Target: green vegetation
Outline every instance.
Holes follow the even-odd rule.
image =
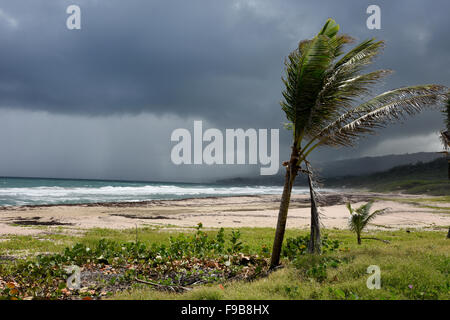
[[[328,237],[339,241],[339,248],[320,255],[300,255],[292,261],[284,261],[285,267],[270,274],[266,277],[249,282],[245,281],[238,281],[202,286],[182,294],[175,294],[140,288],[114,296],[115,299],[191,299],[196,300],[215,299],[351,299],[450,299],[450,282],[449,278],[450,264],[450,242],[445,239],[445,232],[414,232],[408,233],[404,231],[386,232],[377,232],[376,235],[390,241],[390,245],[374,241],[366,241],[360,247],[355,243],[353,234],[347,231],[327,230]],[[366,272],[368,265],[378,265],[381,269],[381,290],[369,290],[365,284],[369,275]],[[302,230],[301,235],[307,239],[309,234]],[[271,236],[270,230],[266,230],[267,238]]]
[[[208,230],[189,228],[180,235],[179,229],[163,228],[138,229],[138,242],[136,242],[136,230],[115,230],[97,229],[88,231],[84,236],[52,235],[37,237],[13,237],[0,241],[0,286],[3,298],[19,298],[30,297],[33,285],[35,294],[43,298],[86,299],[106,298],[121,299],[449,299],[450,243],[445,237],[446,231],[432,232],[378,231],[370,234],[390,241],[390,245],[368,239],[359,246],[354,242],[354,236],[350,231],[326,230],[322,239],[323,254],[319,256],[307,254],[305,249],[309,238],[307,231],[287,229],[286,242],[283,248],[283,268],[267,273],[270,243],[273,239],[273,228],[242,228],[238,230]],[[71,264],[82,265],[82,289],[76,292],[65,287],[66,274],[62,267]],[[382,286],[380,290],[368,290],[365,284],[368,276],[366,270],[369,265],[377,265],[381,268]],[[21,249],[28,248],[26,257]]]
[[[446,179],[447,173],[447,160],[444,158],[440,158],[433,161],[425,163],[420,163],[398,166],[386,171],[368,175],[356,176],[351,176],[335,178],[330,178],[326,180],[325,185],[331,187],[340,187],[344,186],[350,188],[366,188],[374,192],[401,192],[407,194],[424,194],[438,196],[450,196],[450,182]]]
[[[220,229],[213,237],[201,230],[203,225],[199,224],[195,233],[188,235],[182,233],[175,236],[170,236],[167,244],[147,244],[141,241],[121,242],[104,239],[97,241],[92,247],[82,243],[77,243],[71,247],[66,247],[62,253],[40,254],[30,259],[23,259],[0,269],[1,280],[7,285],[0,293],[9,298],[57,298],[62,299],[75,296],[98,297],[127,287],[136,282],[149,284],[156,287],[177,291],[189,290],[185,286],[221,281],[233,278],[254,278],[263,272],[266,266],[266,260],[256,255],[243,254],[240,230],[232,230],[228,242],[225,237],[225,229]],[[83,290],[67,288],[67,268],[74,265],[80,267],[84,274],[91,276],[91,285]]]
[[[363,205],[356,209],[353,209],[350,203],[347,203],[347,208],[350,214],[349,225],[350,230],[356,233],[357,237],[357,241],[360,246],[361,244],[361,235],[363,231],[367,226],[377,215],[381,214],[387,210],[385,209],[377,210],[371,213],[370,214],[370,210],[373,204],[373,201],[369,201],[369,202]]]
[[[450,195],[450,185],[448,181],[440,181],[418,180],[405,180],[401,181],[391,182],[390,183],[373,186],[370,190],[376,192],[401,192],[407,194],[424,194],[436,196],[446,195]]]
[[[284,247],[283,245],[282,255],[292,260],[296,258],[297,256],[307,254],[307,247],[309,239],[307,234],[306,236],[298,236],[294,238],[287,238]],[[338,240],[330,240],[327,235],[321,236],[321,243],[322,253],[332,252],[339,248],[340,244]]]

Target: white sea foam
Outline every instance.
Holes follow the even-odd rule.
[[[274,186],[226,186],[204,185],[185,185],[163,184],[156,184],[152,185],[118,186],[86,187],[51,187],[47,186],[0,188],[0,205],[39,204],[70,203],[100,202],[119,201],[140,201],[160,199],[173,199],[214,196],[253,195],[276,194],[281,194],[283,188]],[[307,193],[306,189],[301,188],[299,189],[294,189],[294,193]]]

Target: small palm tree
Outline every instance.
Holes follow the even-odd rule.
[[[368,224],[370,222],[378,215],[383,213],[388,209],[383,209],[377,210],[370,214],[370,210],[373,204],[373,200],[355,209],[353,209],[350,203],[347,203],[347,208],[352,216],[349,219],[349,227],[351,231],[355,232],[357,236],[357,240],[358,244],[361,244],[361,234],[364,229]]]
[[[364,70],[382,50],[384,43],[373,39],[365,40],[346,53],[343,51],[345,45],[354,41],[351,37],[339,33],[339,25],[330,18],[325,25],[313,39],[301,41],[297,49],[292,52],[286,60],[286,75],[283,81],[285,87],[281,106],[288,120],[287,127],[291,129],[293,134],[290,160],[283,163],[286,168],[285,181],[280,206],[271,259],[271,268],[278,266],[284,236],[292,188],[298,173],[307,173],[309,183],[312,179],[307,160],[310,154],[317,148],[323,146],[337,147],[354,145],[359,137],[395,121],[403,119],[406,115],[414,115],[426,108],[438,105],[444,100],[448,89],[444,86],[432,84],[407,87],[392,90],[379,95],[359,105],[362,97],[370,94],[370,87],[392,71],[382,70],[363,73]],[[311,194],[311,232],[308,253],[320,253],[320,230],[319,217],[313,191]]]

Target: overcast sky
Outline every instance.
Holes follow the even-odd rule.
[[[446,0],[349,1],[183,0],[19,0],[0,0],[0,176],[28,176],[152,180],[200,181],[226,176],[235,176],[258,171],[259,166],[174,166],[170,159],[170,133],[177,128],[192,129],[194,120],[204,120],[204,128],[279,128],[281,141],[280,159],[288,158],[290,133],[283,130],[284,114],[280,108],[284,59],[300,40],[313,37],[329,16],[341,24],[341,31],[361,40],[372,37],[385,40],[387,48],[374,66],[396,70],[376,92],[402,86],[430,83],[450,85],[449,22],[450,2]],[[444,124],[438,111],[429,111],[361,141],[356,149],[323,149],[315,154],[313,160],[319,161],[350,158],[361,156],[424,151],[437,151],[441,148],[437,134]],[[381,6],[381,30],[369,30],[366,26],[366,9],[371,3]],[[81,30],[67,30],[66,25],[66,9],[71,3],[81,7]]]

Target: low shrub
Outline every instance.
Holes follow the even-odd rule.
[[[221,281],[232,278],[244,279],[257,277],[267,268],[267,261],[257,255],[242,254],[243,246],[240,231],[233,231],[227,240],[224,229],[220,229],[214,237],[201,230],[203,225],[199,224],[195,233],[187,235],[181,234],[175,237],[171,237],[168,244],[147,244],[140,242],[120,242],[102,239],[93,246],[78,243],[58,254],[40,255],[35,258],[22,260],[7,269],[0,270],[0,298],[61,298],[86,297],[97,298],[128,287],[137,282],[149,284],[158,289],[176,291],[183,291],[188,286]],[[81,270],[81,279],[84,284],[83,290],[70,290],[66,283],[69,276],[66,272],[66,268],[73,265],[79,266]],[[1,281],[7,285],[2,288]]]
[[[310,235],[306,235],[304,236],[299,236],[295,238],[290,238],[286,239],[286,243],[282,250],[282,255],[287,258],[291,260],[295,259],[297,256],[302,255],[307,253],[307,249]],[[321,241],[321,250],[323,254],[337,250],[339,248],[340,244],[338,240],[330,240],[327,235],[323,235]]]

